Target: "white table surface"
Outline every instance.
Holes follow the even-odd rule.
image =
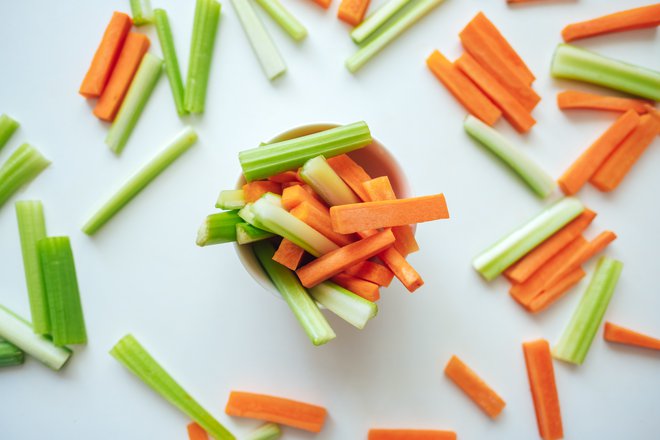
[[[6,1],[0,16],[0,109],[21,121],[21,128],[0,155],[2,162],[19,143],[28,140],[54,161],[51,167],[0,209],[0,302],[29,317],[13,201],[36,198],[44,201],[49,235],[71,235],[89,338],[62,372],[54,373],[30,358],[24,366],[0,371],[2,439],[184,439],[188,419],[132,376],[106,352],[124,334],[132,332],[185,388],[240,438],[260,423],[226,417],[222,411],[230,389],[270,393],[325,405],[330,414],[323,432],[317,436],[287,428],[286,439],[363,439],[370,427],[453,428],[461,439],[530,439],[539,438],[520,343],[540,337],[556,342],[588,281],[539,317],[526,314],[509,296],[503,279],[487,284],[471,269],[470,258],[546,205],[464,133],[461,124],[465,112],[426,69],[424,59],[436,47],[453,59],[461,50],[457,32],[481,9],[507,36],[538,77],[534,87],[544,98],[534,113],[538,123],[527,136],[519,136],[503,121],[497,124],[555,177],[614,120],[614,114],[558,111],[554,94],[565,88],[591,89],[576,83],[553,80],[549,75],[550,58],[564,24],[649,2],[603,0],[553,1],[508,8],[504,0],[448,0],[354,76],[345,71],[343,60],[355,50],[343,23],[335,18],[338,1],[326,12],[308,0],[282,0],[310,30],[308,39],[297,46],[269,20],[265,21],[290,68],[288,74],[271,84],[265,79],[228,1],[224,2],[204,116],[187,120],[177,118],[167,79],[163,75],[121,158],[115,157],[103,143],[108,126],[98,121],[77,89],[113,9],[129,10],[128,1]],[[416,194],[446,193],[452,219],[419,226],[417,233],[423,250],[409,258],[427,284],[412,296],[397,283],[382,292],[379,315],[361,333],[332,315],[328,317],[339,337],[322,348],[312,346],[283,302],[261,290],[243,269],[230,245],[199,248],[193,243],[199,223],[211,211],[219,189],[232,187],[240,170],[236,153],[293,126],[320,121],[352,122],[365,119],[375,135],[398,157]],[[554,362],[567,439],[653,439],[660,430],[660,358],[656,353],[604,343],[600,330],[583,367]],[[579,196],[599,214],[587,237],[609,228],[620,236],[606,252],[626,265],[605,319],[660,336],[660,290],[658,286],[660,146],[657,140],[614,194],[603,194],[587,187]],[[79,231],[82,224],[102,200],[187,123],[199,130],[200,141],[91,239]],[[508,405],[497,421],[491,421],[442,374],[450,355],[457,354],[503,396]],[[660,43],[656,30],[644,30],[578,42],[582,47],[660,70]],[[169,11],[179,57],[185,71],[194,6],[192,1],[152,1]],[[146,27],[154,53],[161,53],[153,27]],[[591,275],[595,261],[585,267]]]

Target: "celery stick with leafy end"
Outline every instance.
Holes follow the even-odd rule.
[[[57,347],[51,340],[44,336],[35,334],[31,326],[28,322],[0,304],[0,336],[19,348],[23,351],[41,362],[53,370],[60,370],[66,363],[72,354],[71,350],[65,347]]]
[[[36,148],[29,144],[25,143],[15,150],[0,168],[0,207],[20,188],[31,181],[52,163],[42,155]]]
[[[349,187],[327,162],[323,156],[318,156],[307,161],[303,166],[299,174],[303,181],[309,185],[317,194],[331,206],[356,203],[362,202]]]
[[[137,26],[153,23],[154,19],[153,13],[150,0],[130,0],[130,3],[132,14],[133,23]]]
[[[411,3],[388,21],[376,35],[363,46],[359,50],[346,60],[346,67],[351,73],[355,73],[362,67],[372,58],[424,16],[445,0],[419,0]]]
[[[154,14],[155,24],[163,55],[166,73],[168,78],[178,115],[182,116],[188,113],[184,105],[184,87],[178,59],[174,44],[174,41],[167,13],[164,9],[155,9]]]
[[[83,232],[89,235],[93,235],[124,206],[129,202],[143,189],[181,155],[191,147],[196,141],[198,137],[196,132],[190,127],[186,127],[154,158],[148,163],[131,178],[97,211],[82,228]]]
[[[594,274],[589,284],[560,339],[557,345],[553,348],[552,353],[554,358],[567,362],[581,365],[584,361],[612,297],[623,267],[623,263],[610,257],[602,256],[599,261]]]
[[[551,194],[557,187],[556,181],[526,155],[522,150],[513,144],[498,132],[475,117],[468,115],[464,121],[464,128],[467,133],[492,152],[518,174],[535,193],[542,198],[544,198]]]
[[[296,41],[302,41],[307,35],[307,31],[305,27],[282,5],[279,0],[256,0],[259,5],[265,10],[288,35]]]
[[[235,225],[236,233],[236,240],[238,244],[243,245],[266,239],[271,238],[275,236],[275,234],[256,227],[246,222],[242,222]]]
[[[361,23],[351,31],[350,36],[357,45],[361,44],[380,29],[389,19],[400,11],[406,5],[412,1],[410,0],[389,0],[377,9],[371,14]]]
[[[118,341],[116,345],[110,350],[110,354],[147,385],[201,426],[209,435],[218,440],[234,440],[235,437],[182,388],[136,339],[133,335],[129,334]]]
[[[323,154],[327,158],[357,150],[370,144],[372,140],[369,128],[365,122],[362,121],[325,130],[315,133],[246,150],[239,152],[239,159],[245,179],[249,182],[255,180],[264,179],[282,172],[296,169],[300,167],[308,160]]]
[[[566,197],[551,205],[492,245],[473,259],[473,266],[486,280],[491,281],[513,264],[584,211],[584,206],[578,199],[571,197]]]
[[[240,209],[244,207],[246,203],[243,190],[224,190],[220,192],[220,193],[215,206],[218,208],[225,210],[231,210]]]
[[[0,151],[3,148],[18,128],[20,124],[5,113],[0,116]]]
[[[237,236],[236,225],[243,222],[243,219],[238,215],[238,211],[226,211],[224,212],[212,214],[207,216],[204,222],[199,228],[196,243],[199,246],[205,246],[236,241]]]
[[[197,0],[194,19],[187,76],[184,94],[184,106],[187,111],[194,114],[200,114],[204,112],[209,77],[213,53],[221,10],[221,4],[214,0]]]
[[[24,363],[24,352],[14,345],[4,339],[0,338],[0,367],[5,367],[19,365]]]
[[[272,423],[266,423],[250,433],[246,438],[246,440],[275,440],[279,439],[282,435],[281,429],[278,424]]]
[[[117,115],[108,132],[105,142],[115,154],[119,155],[125,146],[162,72],[163,62],[161,59],[150,53],[146,53],[143,58],[119,110]]]
[[[34,200],[35,201],[19,201],[15,203],[15,207],[21,245],[26,283],[30,306],[33,330],[38,334],[50,334],[50,317],[40,258],[37,244],[39,240],[46,237],[46,228],[42,202]]]
[[[552,62],[551,73],[553,77],[572,79],[595,84],[635,95],[656,101],[660,100],[660,72],[638,66],[603,56],[593,52],[568,44],[561,43],[556,48]]]
[[[359,296],[348,290],[331,282],[327,281],[310,288],[309,292],[312,297],[316,301],[352,325],[359,329],[363,329],[369,320],[376,316],[378,312],[378,308],[376,304]]]
[[[334,332],[314,301],[300,282],[295,273],[273,260],[275,250],[271,242],[261,240],[253,245],[254,252],[266,272],[277,289],[292,311],[314,345],[318,346],[328,342],[336,337]]]

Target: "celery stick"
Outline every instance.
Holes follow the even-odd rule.
[[[15,314],[4,306],[0,305],[0,336],[13,344],[26,353],[30,355],[52,369],[57,370],[61,369],[66,363],[72,354],[71,350],[65,347],[59,347],[53,344],[53,342],[44,336],[35,334],[31,326],[27,321]]]
[[[359,329],[363,329],[369,320],[377,315],[378,309],[376,304],[361,297],[346,289],[331,282],[327,281],[317,285],[309,290],[310,295],[319,303],[352,325]]]
[[[20,124],[9,116],[3,113],[0,117],[0,150],[3,148],[18,128]]]
[[[361,202],[346,183],[342,180],[327,162],[323,156],[318,156],[307,161],[303,166],[300,172],[300,177],[324,200],[331,206],[356,203]]]
[[[498,132],[478,119],[470,115],[464,121],[464,127],[465,131],[493,153],[516,172],[538,196],[544,198],[551,194],[557,187],[555,180],[542,169],[533,161],[518,147],[513,144]]]
[[[153,23],[153,19],[154,19],[150,0],[130,0],[130,4],[132,13],[133,23],[137,26]]]
[[[552,350],[553,357],[563,361],[581,365],[584,361],[612,297],[621,272],[623,268],[623,262],[604,256],[599,259],[597,267],[589,285],[572,316],[570,321],[563,333],[558,344]]]
[[[22,251],[27,290],[29,298],[32,322],[35,333],[40,334],[50,334],[50,320],[46,293],[37,242],[46,236],[46,229],[42,203],[38,201],[17,201],[15,206]]]
[[[242,218],[238,216],[238,211],[227,211],[207,216],[204,222],[199,229],[196,242],[197,246],[204,246],[223,243],[232,242],[236,241],[237,236],[236,231],[236,225],[243,222]]]
[[[380,29],[390,18],[400,11],[404,7],[412,0],[390,0],[382,5],[371,14],[361,23],[351,31],[350,36],[356,44],[361,44]]]
[[[117,115],[108,132],[105,142],[115,154],[120,154],[125,146],[162,72],[163,61],[159,58],[152,54],[146,53],[143,58],[119,110]]]
[[[191,43],[187,77],[184,95],[184,105],[187,111],[194,114],[204,113],[209,76],[215,41],[221,10],[221,4],[214,0],[197,0],[193,28],[193,34]]]
[[[307,31],[305,27],[282,5],[279,0],[256,0],[259,5],[266,11],[287,34],[296,41],[302,41],[307,35]]]
[[[386,24],[382,31],[346,60],[346,67],[352,74],[357,71],[373,57],[425,15],[444,1],[442,0],[418,0],[402,10]]]
[[[282,434],[279,425],[272,423],[266,423],[260,427],[250,433],[246,438],[246,440],[276,440],[280,438]]]
[[[217,202],[215,206],[218,208],[225,210],[229,210],[240,209],[244,207],[246,203],[243,190],[224,190],[220,192]]]
[[[660,72],[606,57],[590,51],[571,45],[562,43],[557,46],[552,62],[551,73],[553,77],[573,79],[607,87],[639,96],[656,101],[660,100]]]
[[[304,164],[308,160],[320,155],[331,157],[352,151],[369,145],[372,141],[369,128],[364,121],[333,128],[316,133],[271,144],[239,152],[239,159],[245,177],[248,182],[269,177],[282,172],[296,169]]]
[[[154,14],[155,24],[163,55],[165,65],[165,69],[169,82],[178,115],[182,116],[188,113],[184,106],[184,87],[178,59],[175,48],[171,29],[167,12],[163,9],[155,9]]]
[[[286,65],[277,48],[252,6],[249,0],[232,0],[232,3],[241,23],[242,27],[259,62],[266,76],[269,80],[273,80],[286,72]]]
[[[287,303],[312,342],[316,346],[324,344],[337,337],[314,301],[302,285],[295,273],[272,259],[275,252],[273,245],[267,241],[260,241],[253,245],[254,252],[264,269],[283,298]]]
[[[132,335],[128,333],[110,350],[110,354],[147,385],[197,423],[212,437],[219,440],[235,440],[234,436],[185,391]]]
[[[0,338],[0,367],[5,367],[19,365],[24,363],[24,352],[14,345],[4,339]]]
[[[197,139],[197,133],[190,127],[186,127],[154,158],[141,169],[118,190],[88,221],[82,228],[83,232],[89,235],[93,235],[125,205],[162,172],[175,160],[195,143]]]
[[[34,147],[26,143],[15,150],[0,168],[0,207],[21,187],[28,183],[41,173],[51,162],[47,159]]]
[[[548,207],[492,245],[473,260],[473,266],[485,279],[489,281],[495,278],[510,266],[584,211],[584,207],[578,199],[571,197],[565,197]]]
[[[236,241],[241,245],[247,244],[266,239],[271,238],[275,236],[273,233],[263,230],[252,225],[248,223],[242,222],[235,225],[236,233]]]

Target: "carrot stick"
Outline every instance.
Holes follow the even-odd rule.
[[[550,259],[578,237],[591,223],[597,214],[589,209],[585,209],[582,214],[566,225],[534,249],[524,257],[506,270],[504,274],[510,281],[518,283],[523,283]]]
[[[640,7],[617,12],[586,21],[570,24],[562,30],[562,36],[565,42],[569,42],[575,40],[609,33],[618,32],[651,27],[656,27],[660,25],[660,4],[655,4],[647,6]]]
[[[371,178],[364,169],[354,161],[346,154],[328,158],[327,162],[330,166],[342,179],[358,196],[363,201],[371,201],[363,186],[363,182],[371,179]]]
[[[369,301],[374,302],[378,301],[380,298],[379,289],[379,285],[372,282],[349,275],[345,272],[334,276],[331,280],[336,284],[344,288]]]
[[[612,342],[629,345],[656,350],[660,350],[660,339],[649,336],[617,325],[609,322],[605,322],[604,339],[610,342]]]
[[[494,104],[501,110],[504,117],[518,132],[523,133],[527,132],[536,122],[528,110],[525,109],[519,101],[510,94],[506,88],[502,86],[499,82],[468,53],[463,53],[455,62],[456,66],[479,87],[482,92],[491,99]]]
[[[282,194],[282,205],[286,210],[290,211],[301,203],[305,201],[315,206],[319,210],[325,212],[329,212],[329,208],[312,192],[307,190],[308,186],[306,185],[297,185],[284,188]]]
[[[311,0],[313,1],[320,6],[325,9],[328,9],[330,5],[332,0]]]
[[[639,114],[645,114],[649,110],[644,106],[651,102],[638,99],[624,98],[570,90],[558,93],[557,98],[557,103],[559,108],[563,110],[570,109],[586,109],[625,112],[632,109]]]
[[[344,273],[376,284],[385,287],[389,286],[394,277],[394,273],[386,267],[380,264],[368,260],[347,269]]]
[[[624,140],[640,124],[640,118],[634,110],[629,110],[622,115],[587,149],[578,158],[558,180],[559,186],[566,195],[572,195],[578,192],[594,174],[598,169]]]
[[[115,66],[105,88],[99,98],[93,112],[98,118],[107,121],[113,121],[122,102],[138,67],[144,55],[147,51],[150,45],[150,40],[146,35],[134,32],[130,32],[126,38],[124,45],[120,53]]]
[[[307,201],[304,201],[290,211],[291,214],[304,222],[325,236],[339,246],[345,246],[357,240],[354,237],[350,235],[339,234],[333,230],[330,217],[328,210],[322,210],[311,203]]]
[[[543,291],[530,302],[527,308],[531,313],[537,313],[544,310],[563,296],[581,280],[586,274],[586,273],[581,267],[570,272],[557,281],[555,284]]]
[[[356,26],[362,22],[366,12],[370,3],[370,0],[342,0],[339,6],[337,17],[343,21],[353,26]]]
[[[368,435],[368,440],[456,440],[456,436],[455,432],[449,431],[433,430],[399,429],[370,429]]]
[[[394,243],[394,237],[391,231],[383,231],[340,248],[323,255],[297,270],[297,273],[303,286],[310,288],[342,272],[353,265],[368,259],[383,251]]]
[[[201,426],[194,422],[187,425],[187,429],[189,440],[208,440],[208,434]]]
[[[295,271],[300,263],[305,251],[294,243],[285,238],[281,242],[272,259],[290,269]]]
[[[242,187],[246,203],[251,203],[256,201],[268,192],[280,195],[282,194],[282,185],[278,182],[267,180],[261,181],[254,181],[247,183]]]
[[[506,404],[502,398],[493,390],[472,370],[457,357],[453,355],[445,367],[444,373],[460,388],[489,416],[493,419],[497,417],[504,408]]]
[[[80,87],[79,93],[86,98],[100,97],[106,85],[119,56],[121,50],[132,25],[132,20],[127,14],[119,12],[114,12],[110,21],[105,30],[103,37],[94,55],[93,59]]]
[[[649,115],[642,115],[638,126],[613,152],[598,169],[590,179],[590,183],[602,191],[611,191],[617,187],[633,166],[652,142],[660,131],[660,124],[656,119]]]
[[[391,247],[377,255],[395,275],[407,289],[411,293],[413,292],[425,283],[419,274],[406,260],[397,250]]]
[[[298,175],[296,171],[286,171],[279,174],[269,177],[268,180],[279,183],[300,182]]]
[[[300,186],[304,185],[304,183],[296,181],[291,181],[293,182],[284,182],[281,184],[283,190],[291,186]]]
[[[268,421],[312,432],[320,432],[324,424],[327,412],[325,408],[318,406],[284,398],[254,393],[231,391],[225,410],[227,415],[239,417],[244,417]]]
[[[546,340],[540,339],[534,341],[523,343],[523,348],[530,387],[535,409],[539,432],[542,439],[551,440],[563,438],[563,431],[559,400],[555,381],[555,377],[549,345]]]
[[[436,77],[461,104],[468,112],[488,125],[494,125],[501,116],[501,112],[478,88],[473,82],[468,78],[455,66],[438,51],[436,50],[427,58],[426,62],[428,67]]]

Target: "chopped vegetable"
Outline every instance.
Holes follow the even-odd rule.
[[[351,275],[376,284],[385,287],[389,286],[394,277],[394,273],[386,267],[380,264],[368,260],[348,268],[345,272],[346,274]]]
[[[0,368],[5,367],[11,366],[20,365],[24,363],[24,353],[14,345],[4,339],[0,338]]]
[[[260,427],[250,433],[246,440],[276,440],[280,438],[282,434],[279,425],[272,423],[266,423]]]
[[[198,424],[195,421],[187,425],[187,429],[189,440],[208,440],[208,435],[206,431]]]
[[[198,246],[205,246],[237,241],[237,225],[243,223],[243,219],[238,215],[238,211],[226,211],[224,212],[208,215],[198,231],[196,242]]]
[[[612,342],[629,345],[656,350],[660,350],[660,339],[649,336],[609,322],[606,322],[604,328],[604,339],[610,342]]]
[[[586,272],[582,268],[577,268],[556,281],[553,285],[545,289],[531,301],[527,307],[528,310],[533,313],[537,313],[544,310],[558,300],[586,276]]]
[[[562,38],[567,42],[599,35],[615,32],[619,32],[650,27],[656,27],[660,25],[660,3],[626,10],[602,16],[597,18],[568,25],[562,31]]]
[[[450,359],[445,368],[444,373],[448,377],[460,388],[490,417],[494,419],[499,415],[506,405],[505,401],[493,390],[471,369],[456,356],[454,354]]]
[[[350,36],[357,45],[361,44],[383,27],[387,21],[398,13],[402,8],[408,4],[412,0],[389,0],[378,8],[351,31]]]
[[[643,114],[649,112],[645,106],[650,102],[636,99],[616,97],[571,90],[567,90],[559,93],[557,96],[557,103],[559,108],[563,110],[570,109],[585,109],[624,112],[632,109],[639,114]]]
[[[378,312],[378,307],[374,302],[366,299],[334,283],[327,281],[309,289],[309,293],[315,301],[322,305],[358,329],[363,329],[369,320],[376,316]]]
[[[350,188],[362,201],[369,201],[369,198],[363,186],[363,183],[371,179],[368,173],[359,165],[346,154],[342,154],[328,159],[327,163],[334,171]]]
[[[289,211],[304,202],[308,202],[315,208],[320,211],[324,212],[329,215],[329,209],[311,189],[306,185],[297,185],[285,188],[284,189],[282,195],[282,204],[283,208]]]
[[[286,239],[282,239],[278,248],[273,257],[273,260],[281,264],[291,270],[295,271],[298,267],[305,251],[297,245]]]
[[[326,210],[321,210],[306,200],[290,210],[290,213],[295,217],[299,219],[326,237],[339,246],[344,246],[355,241],[355,239],[350,235],[339,234],[333,230],[329,212]]]
[[[296,41],[302,41],[307,35],[307,29],[277,0],[256,0],[259,5],[271,16],[282,29]]]
[[[28,183],[38,176],[43,170],[49,166],[51,162],[42,155],[36,148],[29,144],[25,143],[18,147],[0,167],[0,207],[20,188]]]
[[[306,183],[330,206],[341,205],[361,202],[356,195],[326,161],[323,156],[318,156],[307,161],[303,166],[299,173],[302,180]]]
[[[134,23],[137,26],[153,23],[154,19],[154,13],[153,13],[150,0],[130,0],[130,4]]]
[[[370,429],[368,433],[368,440],[456,440],[456,433],[451,431],[412,429]]]
[[[0,150],[3,148],[18,128],[20,124],[5,113],[0,116]]]
[[[314,2],[320,6],[325,9],[328,9],[330,5],[332,0],[313,0]]]
[[[188,113],[184,105],[184,87],[171,29],[167,12],[163,9],[155,9],[154,12],[155,25],[160,43],[165,65],[165,69],[169,82],[178,115],[182,116]]]
[[[218,199],[215,206],[218,208],[225,210],[229,210],[240,209],[244,207],[246,203],[244,193],[242,189],[238,190],[224,190],[220,192]]]
[[[241,245],[247,244],[266,239],[271,238],[275,236],[275,234],[255,227],[247,223],[237,223],[236,226],[236,241]]]
[[[242,188],[243,192],[243,196],[246,203],[251,203],[256,201],[260,198],[267,193],[271,193],[281,195],[282,193],[282,189],[281,184],[271,181],[265,180],[267,181],[255,181],[245,184]]]
[[[377,255],[387,266],[410,292],[413,292],[424,284],[423,280],[417,272],[395,248],[391,247]]]
[[[350,25],[355,26],[359,25],[362,22],[370,3],[370,0],[341,0],[338,10],[337,17]]]
[[[297,171],[286,171],[269,177],[268,176],[268,180],[275,182],[281,183],[281,184],[294,182],[299,184],[300,182]]]
[[[347,274],[345,272],[337,275],[331,278],[332,282],[371,302],[377,302],[380,298],[379,285]]]

